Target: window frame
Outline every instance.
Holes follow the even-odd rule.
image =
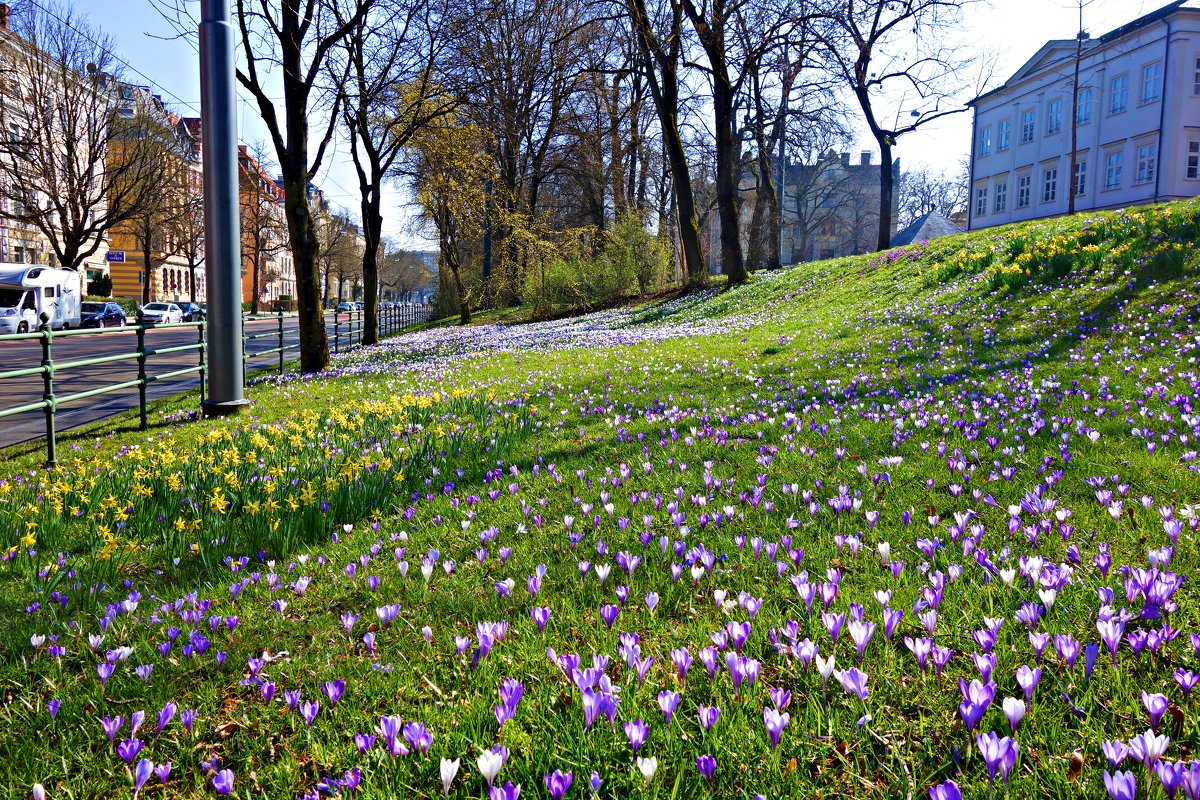
[[[1156,176],[1157,156],[1157,142],[1149,142],[1144,144],[1137,145],[1137,156],[1134,185],[1148,184],[1154,181]]]
[[[1016,208],[1018,209],[1030,207],[1032,182],[1032,174],[1026,175],[1018,176],[1017,189],[1017,197]]]
[[[1141,104],[1146,105],[1160,101],[1162,97],[1163,81],[1162,61],[1157,61],[1150,64],[1144,65],[1142,71],[1142,81]],[[1153,96],[1148,92],[1153,89]]]
[[[1109,116],[1113,116],[1125,113],[1128,109],[1129,74],[1125,73],[1114,77],[1110,80],[1110,93]],[[1121,100],[1118,106],[1118,97]],[[1116,88],[1120,83],[1120,89]]]
[[[1119,150],[1109,152],[1105,154],[1105,168],[1104,191],[1114,191],[1120,189],[1123,181],[1123,151]]]
[[[1075,122],[1076,126],[1090,124],[1092,115],[1092,108],[1093,100],[1091,87],[1088,87],[1079,89],[1076,103],[1075,118]],[[1080,114],[1086,110],[1086,113]]]
[[[1034,141],[1036,129],[1036,109],[1030,109],[1022,112],[1021,120],[1020,143],[1023,144],[1030,143]]]
[[[1076,197],[1084,196],[1086,192],[1087,159],[1083,160],[1077,160],[1075,166],[1075,173],[1072,179],[1072,189]]]
[[[1051,203],[1057,201],[1057,193],[1058,167],[1050,167],[1042,169],[1043,184],[1042,203]]]
[[[994,213],[1002,213],[1007,211],[1007,181],[995,183],[995,190],[993,194],[993,209]]]
[[[1046,136],[1059,134],[1062,129],[1063,105],[1061,98],[1047,102]]]

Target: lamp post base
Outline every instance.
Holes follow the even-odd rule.
[[[237,415],[252,404],[250,400],[244,399],[240,400],[216,403],[208,402],[202,403],[201,410],[204,418],[217,418]]]

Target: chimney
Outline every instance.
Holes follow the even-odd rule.
[[[872,152],[868,150],[863,150],[860,154],[860,166],[866,166],[870,165],[872,157]]]
[[[842,167],[849,167],[849,159],[850,158],[849,153],[842,153],[841,157]]]
[[[8,3],[0,3],[0,29],[8,30],[10,21],[11,8]]]

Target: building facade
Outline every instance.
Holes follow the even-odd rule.
[[[200,302],[204,299],[202,269],[196,269],[196,286],[193,292],[191,266],[195,266],[195,256],[186,224],[202,194],[202,172],[199,141],[185,121],[171,112],[162,99],[145,86],[121,85],[117,114],[128,117],[141,115],[162,132],[163,182],[158,199],[132,218],[113,227],[109,233],[109,264],[113,296],[135,298],[139,301]],[[144,263],[149,253],[149,267]]]
[[[855,162],[849,154],[830,152],[811,164],[790,164],[785,172],[783,225],[781,233],[781,254],[784,264],[854,255],[874,251],[878,240],[881,164],[873,162],[873,153],[864,149]],[[890,236],[897,233],[900,166],[898,158],[891,166],[897,189],[893,191]]]
[[[1200,0],[1179,0],[1093,40],[1055,40],[1048,42],[1001,87],[971,101],[974,112],[968,229],[1068,213],[1071,192],[1077,211],[1114,208],[1179,199],[1200,194]],[[1081,51],[1078,61],[1078,94],[1074,92],[1077,48]]]

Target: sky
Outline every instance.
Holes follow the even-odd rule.
[[[68,0],[73,9],[113,38],[119,58],[127,65],[130,80],[154,87],[180,114],[199,115],[198,57],[194,42],[175,39],[172,27],[154,9],[149,0]],[[1049,39],[1071,39],[1077,34],[1079,9],[1075,0],[999,0],[971,4],[964,12],[963,43],[968,50],[989,51],[995,59],[994,77],[989,88],[1001,84]],[[946,117],[899,139],[895,152],[903,169],[918,165],[954,174],[970,146],[971,116],[969,112]],[[345,141],[335,141],[317,181],[334,205],[352,210],[357,208],[356,178]],[[1166,4],[1167,0],[1087,0],[1084,10],[1084,28],[1095,37]],[[411,221],[413,210],[406,192],[395,186],[384,197],[385,233],[411,249],[430,249],[434,244],[420,235]],[[238,121],[240,139],[245,143],[268,142],[266,131],[245,91],[239,88]],[[872,148],[873,142],[864,130],[855,150]],[[198,1],[188,0],[188,6],[198,13]],[[901,104],[892,114],[910,111]]]

